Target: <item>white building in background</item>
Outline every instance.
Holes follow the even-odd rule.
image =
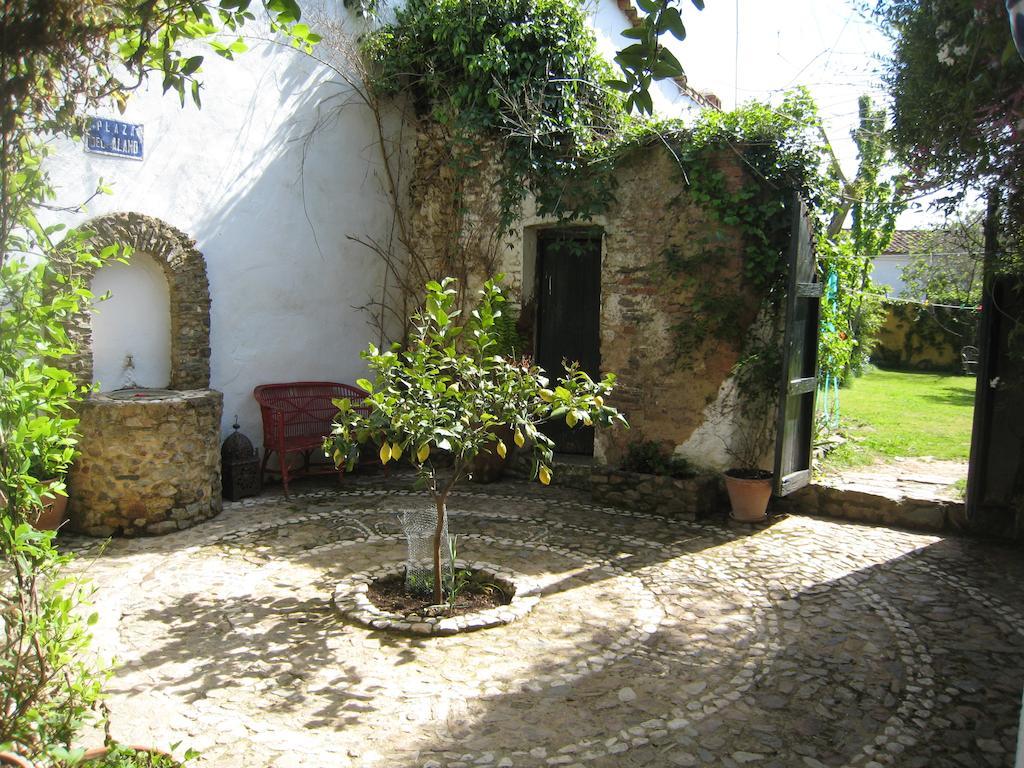
[[[927,230],[896,230],[888,247],[880,254],[873,257],[872,279],[877,286],[886,286],[888,295],[894,297],[904,297],[906,286],[903,280],[903,271],[910,263],[913,255],[920,254],[933,234]]]
[[[931,264],[949,269],[949,263],[956,264],[970,255],[963,239],[944,234],[941,230],[896,230],[890,243],[882,253],[872,257],[872,279],[877,286],[884,289],[889,297],[919,300],[925,300],[926,296],[918,294],[906,285],[903,275],[904,271],[915,259],[923,257]]]
[[[61,142],[49,167],[62,206],[87,200],[101,179],[114,193],[95,197],[80,214],[54,214],[73,226],[109,212],[136,212],[160,219],[194,239],[205,260],[212,304],[210,316],[211,388],[224,392],[222,432],[227,434],[237,413],[243,431],[259,445],[262,424],[251,392],[257,384],[301,380],[353,381],[366,373],[359,352],[380,337],[363,306],[381,299],[386,273],[381,259],[350,236],[397,245],[389,198],[382,183],[377,130],[367,109],[349,98],[352,94],[329,69],[303,53],[273,42],[256,27],[246,30],[250,50],[230,63],[209,52],[203,63],[202,109],[179,104],[176,94],[162,94],[159,79],[153,79],[131,99],[123,115],[112,109],[89,116],[137,126],[141,147],[127,142],[117,148],[142,157],[111,156],[88,151],[83,143]],[[160,269],[141,253],[128,264],[103,267],[93,279],[96,293],[111,292],[111,298],[100,306],[93,324],[94,380],[103,391],[130,386],[167,387],[170,337],[167,283]],[[592,20],[601,49],[609,57],[630,42],[618,34],[636,14],[627,0],[601,0],[593,6]],[[712,102],[680,81],[656,84],[655,108],[665,116],[684,116]],[[409,137],[396,112],[387,128],[396,147]],[[335,20],[354,28],[360,23],[337,1],[330,12]]]

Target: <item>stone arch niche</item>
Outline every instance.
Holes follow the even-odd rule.
[[[158,219],[136,213],[113,213],[86,223],[94,253],[112,245],[124,245],[155,260],[166,277],[169,302],[170,346],[169,389],[138,388],[94,393],[79,404],[79,455],[69,476],[71,528],[97,536],[162,534],[190,527],[221,512],[220,424],[223,394],[210,389],[210,296],[204,259],[189,236]],[[93,376],[93,342],[91,313],[81,313],[69,322],[68,332],[79,351],[67,364],[82,384],[90,384]],[[90,272],[78,275],[87,281],[94,277]]]
[[[173,390],[208,389],[210,382],[210,298],[205,261],[192,239],[179,230],[153,217],[135,213],[114,213],[94,219],[85,226],[93,233],[89,240],[96,252],[112,245],[127,245],[133,250],[151,255],[163,270],[168,284],[170,315],[171,352],[169,388]],[[70,359],[69,367],[83,384],[91,383],[93,371],[91,318],[87,312],[76,318],[69,332],[79,351],[75,357]],[[94,275],[87,273],[82,277],[89,279]]]

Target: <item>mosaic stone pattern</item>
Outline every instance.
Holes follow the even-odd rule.
[[[197,747],[212,768],[375,768],[499,768],[687,766],[835,768],[1012,766],[1024,671],[1024,614],[1018,594],[1024,571],[1019,549],[987,542],[800,517],[782,517],[759,529],[683,520],[596,505],[576,491],[510,482],[455,493],[449,504],[450,524],[465,560],[491,563],[533,581],[534,609],[511,624],[453,636],[402,635],[353,624],[340,615],[332,599],[339,582],[403,561],[396,511],[420,495],[401,489],[409,478],[394,474],[385,485],[349,477],[345,489],[309,484],[288,500],[274,495],[232,503],[214,521],[157,539],[116,540],[101,554],[92,540],[70,540],[97,589],[97,650],[123,662],[110,685],[113,735],[125,741]]]

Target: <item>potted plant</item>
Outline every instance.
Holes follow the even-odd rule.
[[[446,501],[454,486],[468,473],[476,456],[490,452],[504,461],[510,446],[501,429],[511,432],[511,443],[523,449],[528,443],[533,455],[532,477],[547,486],[552,478],[553,443],[537,427],[550,419],[564,419],[567,426],[626,424],[624,417],[604,401],[612,391],[615,377],[609,373],[598,383],[572,365],[562,378],[552,386],[543,371],[527,359],[514,360],[496,353],[500,312],[506,300],[498,286],[501,274],[483,284],[478,303],[463,325],[456,325],[455,291],[453,278],[428,282],[423,311],[413,316],[409,343],[404,348],[397,343],[385,352],[371,344],[363,356],[377,380],[358,380],[358,385],[370,393],[364,404],[371,406],[368,416],[357,412],[347,398],[335,401],[339,411],[332,434],[324,444],[337,465],[356,466],[363,444],[373,443],[382,464],[408,456],[418,471],[418,484],[432,493],[436,510],[432,542],[434,603],[439,606],[444,602],[441,560],[442,546],[447,547]],[[449,455],[452,465],[442,473],[430,458],[435,451]]]
[[[763,467],[771,460],[770,453],[775,441],[774,407],[777,402],[777,381],[780,362],[779,350],[769,339],[756,338],[747,353],[733,368],[732,433],[729,440],[723,439],[726,452],[736,464],[724,472],[724,479],[731,506],[731,518],[740,522],[759,522],[767,518],[767,507],[772,494],[773,473]]]
[[[36,480],[39,500],[36,517],[29,521],[39,530],[58,530],[65,520],[68,500],[65,482],[66,467],[56,468],[42,458],[34,460],[28,472]]]
[[[56,530],[65,519],[68,508],[68,492],[65,481],[74,451],[72,445],[52,445],[47,442],[40,447],[40,452],[33,456],[29,468],[29,473],[36,481],[36,492],[39,496],[38,511],[35,518],[29,521],[40,530]]]

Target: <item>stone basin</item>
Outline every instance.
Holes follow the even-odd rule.
[[[102,393],[101,397],[105,397],[114,400],[129,400],[134,401],[147,400],[161,400],[178,397],[181,393],[174,390],[150,388],[128,388]]]

